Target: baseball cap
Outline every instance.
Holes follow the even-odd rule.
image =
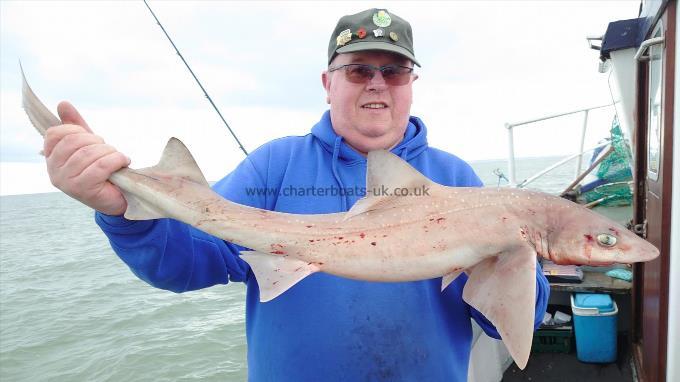
[[[420,66],[414,56],[412,30],[409,23],[400,17],[383,9],[374,8],[340,18],[330,38],[328,50],[328,64],[339,54],[371,50],[378,50],[396,53],[408,58],[418,66]]]

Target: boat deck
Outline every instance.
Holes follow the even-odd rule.
[[[549,382],[570,382],[574,381],[585,382],[595,381],[600,382],[630,382],[637,381],[631,363],[632,361],[627,331],[620,328],[617,340],[618,347],[617,362],[608,364],[599,364],[585,363],[578,360],[573,346],[570,354],[558,353],[532,353],[525,370],[520,370],[514,363],[505,371],[502,381],[507,382],[532,381]],[[578,292],[583,293],[609,293],[613,296],[620,296],[619,303],[622,310],[628,310],[627,305],[622,304],[621,298],[630,293],[631,283],[606,276],[604,272],[610,267],[582,267],[584,271],[584,279],[582,283],[551,283],[551,300],[561,300],[565,304],[570,293]]]
[[[630,354],[619,358],[620,362],[608,364],[594,364],[584,363],[578,360],[575,353],[568,354],[550,353],[539,353],[531,355],[529,362],[525,370],[520,370],[514,363],[505,371],[502,382],[538,381],[543,382],[571,382],[575,381],[584,382],[631,382],[635,381],[632,368]]]

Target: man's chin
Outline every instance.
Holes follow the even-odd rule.
[[[394,129],[392,126],[391,122],[384,119],[374,119],[361,124],[357,129],[362,135],[371,138],[379,138],[388,134]]]
[[[345,137],[345,141],[354,149],[364,154],[374,150],[389,150],[398,144],[403,137],[403,134],[395,136],[391,135],[389,129],[382,130],[374,129],[369,130],[361,130],[359,135],[356,135],[352,137],[351,141]]]

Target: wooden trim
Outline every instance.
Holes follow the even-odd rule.
[[[645,150],[647,144],[646,137],[646,124],[647,108],[640,105],[646,105],[648,81],[648,65],[644,63],[638,65],[637,92],[637,100],[636,104],[637,108],[635,124],[636,128],[633,145],[634,156],[636,160],[633,176],[635,185],[634,189],[633,208],[633,224],[643,224],[644,220],[645,201],[646,193],[645,185],[647,162],[647,158]],[[634,270],[633,289],[632,293],[633,301],[633,341],[636,342],[640,341],[642,330],[642,293],[644,277],[644,263],[635,263],[633,268]]]
[[[661,201],[661,240],[659,244],[660,256],[658,338],[642,338],[642,316],[644,263],[634,265],[635,277],[633,287],[633,356],[639,382],[647,382],[646,371],[655,368],[658,372],[657,381],[647,381],[649,382],[666,382],[668,332],[670,243],[672,190],[673,170],[672,165],[672,150],[674,123],[674,105],[676,30],[677,2],[669,2],[655,23],[662,21],[664,29],[665,45],[663,95],[663,125],[660,150],[663,156],[659,171],[663,176],[660,183]],[[634,174],[635,194],[633,199],[634,211],[633,222],[638,225],[645,220],[647,184],[647,107],[649,66],[641,63],[638,67],[635,121],[637,130],[634,135],[634,148],[636,162]],[[658,341],[656,364],[644,365],[642,341]],[[655,30],[651,27],[650,34]]]
[[[642,346],[638,341],[633,344],[633,365],[635,369],[634,371],[636,378],[636,382],[648,382],[645,375],[644,370],[641,363],[643,358],[642,353]]]
[[[664,95],[664,127],[662,131],[662,145],[660,149],[664,153],[662,162],[660,163],[664,178],[662,186],[662,241],[660,250],[661,254],[660,304],[658,357],[659,361],[659,381],[664,382],[666,378],[668,330],[669,288],[670,256],[670,240],[673,168],[672,154],[674,122],[675,51],[676,47],[676,16],[677,2],[673,1],[669,3],[663,18],[666,26],[666,47],[664,75],[666,85]]]
[[[636,93],[635,129],[632,139],[632,148],[635,160],[635,165],[633,171],[634,186],[633,209],[633,224],[643,224],[645,219],[646,200],[647,148],[647,109],[649,67],[648,62],[640,62],[638,66],[636,82]],[[634,273],[632,295],[632,326],[633,332],[632,341],[638,345],[642,335],[642,315],[644,276],[644,263],[635,263],[633,267]],[[640,360],[636,360],[636,364],[641,371]]]

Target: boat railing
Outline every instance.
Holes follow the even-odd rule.
[[[506,123],[505,126],[508,132],[508,167],[509,177],[508,181],[510,186],[520,188],[524,187],[559,167],[569,162],[575,158],[578,158],[575,168],[575,179],[581,175],[583,154],[608,145],[611,142],[605,142],[584,150],[585,140],[588,125],[589,111],[613,106],[613,104],[606,104],[572,111],[555,114],[529,120],[513,123]],[[579,113],[583,113],[580,141],[578,149],[575,153],[551,165],[531,176],[519,182],[517,181],[516,172],[516,161],[514,149],[514,129],[518,127],[525,126],[539,122],[558,118],[573,115]]]

